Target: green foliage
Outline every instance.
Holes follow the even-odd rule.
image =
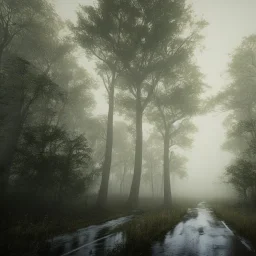
[[[228,166],[226,169],[225,175],[226,179],[226,182],[231,183],[240,194],[243,197],[247,198],[247,196],[246,192],[249,187],[252,187],[256,185],[256,178],[255,165],[253,164],[249,161],[242,159],[237,159],[233,164]]]
[[[152,94],[157,82],[152,75],[157,77],[163,72],[182,60],[186,56],[191,54],[191,49],[201,36],[197,32],[204,26],[204,22],[196,22],[192,20],[191,8],[186,6],[185,1],[173,1],[169,0],[159,1],[104,1],[100,0],[97,7],[89,6],[81,6],[78,16],[78,25],[71,28],[75,31],[76,38],[83,47],[88,50],[89,55],[93,55],[104,62],[110,67],[117,62],[120,68],[119,72],[124,80],[119,84],[132,94],[132,98],[136,97],[136,90],[141,89],[141,101],[144,109],[152,96]],[[192,35],[186,38],[181,36],[184,30],[189,28],[193,30]]]
[[[83,193],[90,183],[90,173],[86,171],[91,160],[91,151],[86,140],[83,136],[76,136],[72,138],[64,131],[58,127],[45,125],[34,127],[27,127],[23,132],[21,140],[18,146],[18,150],[12,170],[13,180],[15,188],[21,192],[29,193],[34,190],[33,196],[47,199],[48,202],[53,201],[57,201],[58,202],[64,198],[67,200],[72,197],[76,197],[80,194]]]
[[[113,78],[118,79],[117,105],[120,113],[125,114],[136,122],[136,145],[135,149],[136,153],[134,182],[140,178],[141,173],[142,151],[142,126],[142,119],[144,111],[153,98],[155,90],[166,73],[176,73],[175,66],[182,63],[193,55],[195,47],[201,39],[200,31],[207,24],[203,21],[198,21],[194,20],[193,14],[190,6],[186,4],[185,0],[180,1],[164,0],[141,1],[99,0],[95,6],[80,6],[78,13],[78,21],[77,25],[70,25],[75,34],[75,38],[80,45],[84,48],[90,57],[95,57],[102,62],[98,67],[100,67],[100,73],[108,93],[110,92],[109,81],[113,81]],[[177,94],[182,95],[189,88],[183,89],[181,85],[178,92],[173,92],[173,97],[165,100],[171,100],[182,106],[186,106],[183,98],[177,99]],[[190,77],[190,83],[201,83],[198,78],[198,69],[190,67],[189,71]],[[186,98],[187,103],[192,105],[194,101],[192,94],[199,94],[195,85],[191,92],[189,97]],[[137,191],[134,198],[138,196],[138,190],[139,182],[134,190]],[[192,109],[191,106],[186,109],[187,112]]]
[[[148,112],[148,116],[149,120],[154,122],[158,131],[163,135],[167,130],[176,130],[173,126],[174,122],[180,121],[184,119],[189,118],[198,113],[200,109],[202,100],[201,100],[200,96],[203,91],[204,87],[202,80],[202,75],[198,69],[195,65],[185,63],[179,66],[178,66],[171,71],[168,75],[164,77],[160,83],[157,88],[154,96],[154,100],[150,110]],[[195,128],[191,124],[187,127],[187,131],[195,131]],[[183,131],[185,126],[182,127]]]
[[[240,46],[236,49],[232,55],[232,59],[229,65],[229,74],[232,82],[229,84],[212,100],[216,106],[229,113],[225,122],[227,129],[228,138],[227,143],[229,146],[226,149],[243,152],[252,138],[254,138],[255,129],[254,119],[255,121],[256,114],[255,109],[256,103],[254,95],[256,94],[254,83],[255,85],[255,74],[256,70],[255,63],[255,51],[256,39],[255,34],[244,39]],[[239,139],[241,143],[235,143]]]
[[[185,157],[181,155],[177,154],[172,154],[170,159],[170,163],[171,169],[170,168],[171,174],[172,174],[177,176],[182,179],[183,178],[187,177],[188,173],[187,175],[186,165],[188,161],[189,160]]]
[[[47,0],[29,0],[21,1],[5,0],[1,0],[0,3],[0,58],[2,63],[3,52],[7,51],[16,52],[24,48],[25,40],[28,45],[29,42],[33,45],[32,50],[42,41],[46,42],[45,37],[48,31],[47,37],[49,40],[53,33],[53,32],[58,19],[52,7]],[[37,52],[38,54],[40,50],[44,50],[42,48],[38,48]]]
[[[226,111],[228,114],[224,123],[227,130],[227,139],[222,148],[229,151],[235,155],[237,159],[230,165],[226,169],[225,174],[227,178],[227,182],[232,184],[238,192],[246,199],[248,198],[248,190],[252,190],[252,197],[255,197],[254,189],[256,184],[255,167],[255,141],[256,131],[255,127],[256,111],[256,105],[255,96],[256,92],[255,87],[255,80],[256,64],[255,59],[256,53],[255,49],[256,43],[256,39],[255,35],[251,35],[251,36],[244,38],[240,46],[236,48],[231,57],[232,57],[228,71],[231,81],[221,92],[210,100],[210,104],[215,107],[219,107],[222,111]]]
[[[1,141],[0,164],[1,197],[4,184],[9,195],[23,200],[26,196],[29,203],[27,213],[33,212],[32,205],[54,205],[54,209],[58,208],[59,204],[63,203],[67,204],[72,199],[78,200],[81,196],[85,197],[92,183],[93,173],[92,149],[97,125],[93,121],[92,112],[95,102],[92,96],[92,90],[95,86],[93,80],[79,64],[75,56],[76,47],[69,37],[63,37],[62,31],[65,27],[51,4],[47,1],[27,0],[21,1],[0,0],[0,61],[1,79],[0,110],[0,137]],[[10,207],[13,202],[9,202]],[[22,207],[17,204],[17,208]]]

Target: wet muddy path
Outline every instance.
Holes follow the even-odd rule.
[[[240,256],[245,256],[256,255],[250,243],[244,239],[235,235],[223,221],[217,219],[210,208],[204,203],[200,203],[196,208],[190,209],[179,224],[171,231],[166,234],[161,240],[154,243],[149,253],[153,256]],[[109,232],[118,226],[131,220],[134,216],[128,216],[109,221],[101,225],[93,226],[79,230],[73,234],[58,236],[51,240],[49,249],[45,255],[56,256],[65,256],[69,255],[78,256],[110,256],[112,250],[125,243],[125,235],[121,232],[113,233]],[[121,252],[120,255],[125,255],[125,252]]]
[[[111,235],[111,230],[131,220],[134,216],[127,216],[112,220],[100,225],[94,225],[87,228],[77,230],[75,233],[58,236],[49,241],[49,248],[42,255],[57,256],[65,256],[69,255],[76,256],[88,256],[86,255],[94,256],[98,256],[109,255],[110,250],[111,251],[120,244],[124,243],[124,236],[122,232],[112,233]]]
[[[223,221],[218,220],[214,215],[212,211],[207,207],[205,203],[200,203],[197,208],[189,209],[187,214],[184,218],[184,220],[177,225],[174,230],[167,233],[163,241],[155,243],[152,248],[152,255],[173,256],[244,256],[255,255],[254,250],[248,241],[240,237],[234,235],[234,234]]]

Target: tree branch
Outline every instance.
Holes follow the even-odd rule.
[[[144,111],[150,101],[151,100],[156,87],[160,79],[160,73],[154,82],[153,80],[151,87],[145,100],[142,106],[143,111]]]

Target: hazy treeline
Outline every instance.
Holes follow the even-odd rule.
[[[211,104],[228,114],[227,115],[224,125],[226,127],[227,135],[226,141],[223,145],[223,149],[230,152],[235,156],[231,164],[225,168],[224,181],[233,185],[233,186],[238,193],[244,200],[255,204],[256,200],[256,153],[255,149],[256,137],[256,100],[255,96],[256,90],[255,86],[256,62],[256,37],[254,34],[243,39],[241,45],[236,48],[231,56],[231,60],[229,64],[228,72],[230,81],[221,92],[220,92],[210,100]]]
[[[207,22],[195,19],[191,8],[185,1],[159,0],[138,0],[134,1],[114,0],[98,0],[95,6],[81,6],[77,14],[77,24],[63,23],[56,13],[52,4],[46,0],[28,0],[22,1],[0,0],[0,139],[0,176],[1,197],[5,202],[10,196],[40,205],[55,206],[81,200],[79,204],[85,204],[85,199],[91,189],[99,184],[97,206],[104,207],[107,201],[109,186],[119,187],[119,193],[129,193],[127,205],[132,208],[137,207],[141,182],[148,186],[153,195],[164,195],[164,204],[167,209],[171,207],[170,171],[182,177],[186,176],[186,158],[174,151],[173,147],[184,149],[191,146],[192,136],[196,129],[190,119],[200,112],[203,104],[201,97],[204,90],[203,76],[196,64],[194,55],[200,44],[202,37],[200,33]],[[106,90],[109,114],[105,117],[95,115],[94,108],[96,104],[93,92],[100,86]],[[82,52],[95,66],[96,79],[80,65],[77,58]],[[150,135],[143,137],[144,124],[150,124]],[[125,121],[114,122],[114,113],[122,115]]]
[[[78,23],[70,26],[75,35],[75,39],[89,56],[96,60],[97,68],[107,92],[109,104],[106,138],[106,147],[104,161],[102,165],[102,178],[97,202],[99,206],[104,206],[107,198],[112,156],[113,134],[113,117],[116,101],[116,110],[127,118],[134,126],[135,148],[133,177],[127,204],[131,207],[137,207],[142,173],[143,153],[143,124],[145,117],[151,122],[162,137],[163,144],[164,186],[164,200],[166,208],[171,206],[170,172],[170,147],[175,144],[189,143],[188,134],[194,130],[189,128],[189,119],[200,110],[200,94],[203,88],[202,76],[193,60],[193,54],[201,38],[200,31],[205,25],[205,21],[195,21],[190,7],[183,1],[98,1],[97,7],[87,6],[81,7],[78,13]],[[180,141],[174,141],[183,132],[184,136],[180,136]]]
[[[95,103],[92,92],[95,85],[92,79],[87,73],[85,69],[78,65],[75,53],[76,46],[68,36],[60,36],[65,26],[56,14],[51,4],[46,1],[32,1],[1,1],[0,18],[1,84],[0,90],[1,142],[0,150],[1,198],[6,198],[8,194],[14,195],[18,200],[24,198],[21,204],[25,202],[52,206],[67,201],[71,201],[79,195],[84,193],[91,183],[93,176],[93,155],[92,148],[97,139],[93,138],[95,129],[101,130],[101,123],[91,115]]]

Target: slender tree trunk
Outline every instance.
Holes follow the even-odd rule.
[[[136,106],[136,139],[135,154],[135,158],[134,171],[132,183],[129,196],[128,201],[127,203],[129,208],[137,208],[138,206],[139,193],[142,170],[142,149],[143,139],[142,122],[143,112],[141,102],[141,93],[140,89],[137,89]]]
[[[169,129],[167,129],[166,133],[165,131],[164,142],[164,169],[163,167],[164,175],[164,206],[166,209],[170,209],[171,207],[172,200],[171,195],[170,175],[169,160],[169,150],[170,142]]]
[[[152,161],[151,164],[151,169],[150,167],[151,175],[151,183],[152,197],[154,200],[154,188],[153,175],[153,170]]]
[[[112,82],[109,92],[109,108],[108,113],[107,130],[106,147],[105,152],[105,156],[102,171],[102,176],[100,188],[97,200],[97,204],[100,208],[105,206],[107,201],[108,191],[110,173],[112,157],[113,137],[113,125],[114,105],[114,93],[115,89],[114,86],[114,82]]]
[[[120,180],[119,191],[120,195],[122,195],[122,177]]]
[[[123,194],[124,192],[124,184],[125,176],[127,168],[126,167],[126,163],[124,163],[123,174],[121,178],[120,187],[120,194]]]
[[[164,196],[164,172],[162,173],[161,182],[160,195],[160,196]]]
[[[124,187],[125,183],[125,176],[127,171],[127,167],[125,162],[123,177],[122,178],[122,191],[123,195],[125,191],[125,185]]]

